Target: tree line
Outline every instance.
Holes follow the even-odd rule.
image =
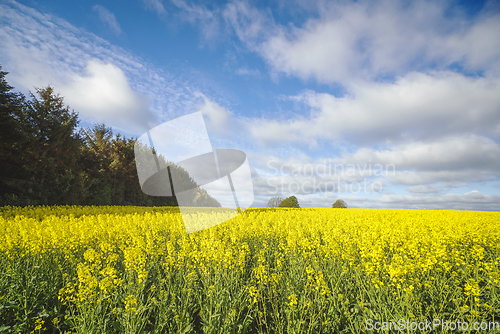
[[[177,206],[176,196],[168,197],[148,196],[141,191],[136,169],[134,150],[135,139],[126,138],[118,134],[114,135],[112,129],[104,124],[98,124],[90,128],[80,128],[78,114],[65,105],[63,97],[56,93],[52,87],[38,88],[27,97],[13,90],[6,80],[7,73],[0,68],[0,206],[11,205],[23,206],[30,205],[128,205],[151,206]],[[193,200],[193,205],[221,206],[201,188]],[[189,183],[193,189],[197,185],[187,173],[179,168],[184,182]]]

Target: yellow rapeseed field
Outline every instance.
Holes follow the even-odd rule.
[[[223,224],[193,234],[186,234],[180,213],[174,208],[118,207],[3,207],[0,214],[0,332],[21,333],[65,332],[90,333],[357,333],[371,332],[367,324],[404,320],[410,323],[437,320],[493,323],[500,321],[500,264],[498,259],[500,244],[500,212],[340,209],[250,209]],[[423,328],[415,332],[430,332]]]

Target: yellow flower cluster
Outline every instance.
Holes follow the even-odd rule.
[[[324,325],[331,322],[332,314],[327,312],[325,307],[338,308],[338,317],[368,316],[382,310],[384,303],[392,302],[406,315],[425,314],[426,304],[434,298],[444,308],[456,309],[461,315],[486,315],[499,309],[497,293],[500,287],[499,255],[500,251],[500,214],[496,212],[336,209],[250,209],[223,224],[191,234],[186,234],[180,212],[173,208],[115,207],[3,207],[0,213],[0,254],[12,263],[26,256],[44,257],[56,254],[64,281],[59,293],[59,300],[76,307],[94,306],[109,302],[117,317],[136,321],[143,307],[158,307],[158,314],[171,314],[170,323],[192,323],[194,315],[189,315],[190,301],[212,306],[197,307],[202,321],[216,314],[223,314],[224,303],[231,301],[227,316],[238,321],[241,310],[255,310],[255,317],[275,312],[277,316],[287,313],[287,326],[291,326],[304,310],[326,314],[319,320]],[[196,297],[186,301],[171,297],[176,295]],[[281,305],[288,313],[273,309],[274,305]],[[262,319],[258,326],[271,326]],[[42,327],[38,321],[36,331]]]

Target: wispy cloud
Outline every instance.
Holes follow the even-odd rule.
[[[243,67],[238,69],[237,69],[235,73],[239,75],[246,76],[258,76],[260,75],[260,71],[256,69],[250,69],[247,67]]]
[[[94,12],[96,12],[100,20],[104,23],[110,28],[112,32],[118,35],[122,34],[122,31],[120,27],[114,14],[110,11],[104,7],[100,5],[94,5],[92,8]]]
[[[81,118],[88,122],[103,121],[119,130],[130,134],[139,135],[152,123],[182,115],[194,109],[196,99],[190,92],[187,84],[176,80],[168,74],[126,51],[82,29],[76,28],[65,21],[52,15],[42,13],[14,2],[0,4],[0,42],[4,47],[0,57],[3,68],[9,72],[9,81],[19,90],[26,92],[34,87],[43,87],[49,84],[66,96],[66,102],[80,113]]]
[[[144,3],[147,9],[152,10],[161,15],[166,13],[166,11],[161,1],[162,0],[143,0]]]
[[[201,5],[195,4],[190,4],[183,0],[171,0],[174,5],[180,10],[179,17],[184,21],[188,22],[192,24],[199,24],[201,33],[206,41],[212,41],[219,36],[220,30],[220,17],[219,10],[217,9],[210,10],[205,7]]]
[[[227,109],[223,107],[217,103],[211,100],[201,92],[195,92],[194,95],[195,96],[202,99],[204,102],[197,104],[197,107],[208,120],[207,125],[210,130],[217,134],[227,134],[232,132],[232,113]]]

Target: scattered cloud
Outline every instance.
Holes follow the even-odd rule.
[[[166,11],[161,1],[162,0],[143,0],[144,3],[147,9],[154,11],[159,14],[161,15],[166,13]]]
[[[376,80],[383,77],[404,75],[408,70],[422,70],[432,66],[438,69],[445,69],[454,64],[459,64],[471,72],[484,71],[486,75],[500,75],[500,41],[496,36],[500,28],[500,13],[482,14],[472,19],[467,19],[464,13],[449,11],[449,2],[434,2],[421,0],[407,4],[399,1],[321,2],[317,17],[311,18],[300,26],[290,24],[286,26],[278,24],[264,11],[251,7],[245,2],[234,2],[227,5],[224,16],[242,42],[266,60],[275,71],[305,79],[314,79],[323,83],[339,82],[345,85],[349,85],[366,80]]]
[[[89,123],[106,120],[106,124],[123,133],[135,136],[142,134],[148,124],[181,116],[194,108],[195,99],[193,99],[188,83],[182,82],[130,53],[82,29],[76,28],[65,21],[50,14],[45,14],[14,2],[0,4],[0,43],[4,48],[0,58],[3,69],[9,72],[8,81],[19,91],[26,93],[36,87],[44,87],[50,84],[65,97],[70,107],[75,109]]]
[[[97,13],[100,20],[108,26],[114,34],[119,35],[122,33],[120,26],[117,21],[115,15],[110,11],[104,7],[100,5],[95,5],[92,7],[93,11]]]
[[[236,74],[243,76],[260,76],[260,74],[259,70],[255,69],[250,69],[247,67],[243,67],[236,70]]]
[[[215,10],[210,10],[205,7],[200,5],[190,4],[183,0],[171,0],[176,7],[181,10],[180,14],[180,18],[184,21],[188,22],[192,24],[198,23],[200,26],[200,30],[204,38],[208,41],[212,41],[219,35],[220,31],[220,16],[217,9]]]
[[[208,120],[207,125],[208,129],[218,134],[228,134],[232,131],[230,123],[232,114],[229,110],[221,106],[215,102],[206,97],[203,93],[199,92],[195,92],[194,95],[198,98],[203,99],[203,103],[197,104],[197,107]]]
[[[222,12],[222,16],[227,23],[232,26],[238,38],[248,46],[252,51],[260,51],[261,45],[273,35],[278,33],[279,29],[275,23],[270,13],[261,11],[252,7],[248,3],[241,1],[233,1],[235,2],[228,3]]]
[[[147,131],[157,122],[156,117],[149,109],[150,105],[150,100],[131,89],[127,78],[122,70],[113,64],[105,64],[95,60],[90,60],[87,66],[87,74],[84,76],[74,75],[70,84],[61,86],[61,91],[67,102],[74,108],[79,111],[82,117],[109,124],[110,119],[114,123],[122,127],[130,126],[131,123],[139,130]]]
[[[497,130],[500,124],[500,80],[487,78],[473,78],[449,71],[426,74],[412,72],[393,83],[367,82],[356,86],[350,95],[339,97],[326,93],[318,93],[309,90],[290,99],[303,104],[309,111],[309,116],[297,115],[290,120],[280,121],[273,119],[255,119],[250,121],[248,125],[250,131],[256,139],[263,142],[315,143],[318,139],[333,140],[346,140],[359,145],[399,142],[437,138],[450,135],[479,134],[489,133],[498,136]]]

